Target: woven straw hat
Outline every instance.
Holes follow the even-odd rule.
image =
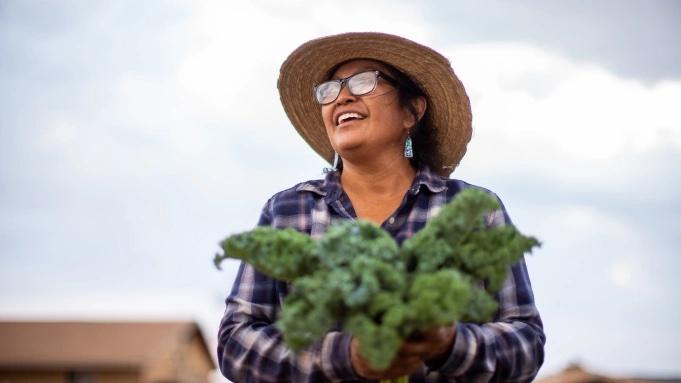
[[[472,133],[472,118],[469,100],[461,81],[457,78],[447,58],[427,47],[401,37],[382,33],[364,33],[348,33],[324,37],[309,41],[293,51],[281,66],[278,85],[282,104],[292,124],[309,145],[330,164],[333,160],[334,151],[329,141],[321,115],[320,107],[313,95],[313,86],[326,80],[330,70],[342,63],[352,59],[371,59],[387,63],[409,77],[425,93],[428,104],[427,121],[435,136],[436,147],[430,149],[435,151],[442,167],[433,170],[446,177],[456,168],[465,152]]]

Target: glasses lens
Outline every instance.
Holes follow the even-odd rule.
[[[377,84],[377,75],[375,71],[369,71],[355,74],[347,80],[349,90],[352,94],[358,96],[366,94],[374,90]]]
[[[315,96],[318,103],[322,104],[327,104],[334,101],[338,96],[340,92],[341,86],[340,81],[335,80],[333,81],[329,81],[319,84],[315,89]]]

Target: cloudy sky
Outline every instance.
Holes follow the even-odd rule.
[[[75,319],[197,319],[212,343],[237,264],[233,262],[220,273],[210,263],[219,240],[231,233],[252,228],[267,197],[302,180],[321,177],[324,164],[293,131],[279,103],[276,87],[279,65],[294,48],[312,38],[340,32],[372,30],[398,34],[433,47],[449,58],[472,99],[475,134],[462,164],[452,176],[492,189],[501,196],[518,228],[541,238],[545,246],[527,260],[548,339],[543,375],[560,370],[573,360],[605,373],[681,375],[681,284],[677,275],[681,267],[681,201],[681,47],[681,4],[674,1],[543,2],[539,1],[348,1],[340,2],[256,0],[247,2],[25,1],[0,0],[0,318]]]

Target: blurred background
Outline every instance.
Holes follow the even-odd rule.
[[[363,1],[323,2],[306,0],[202,1],[0,1],[0,320],[156,320],[197,321],[214,355],[217,328],[238,263],[226,262],[221,272],[211,264],[219,241],[229,234],[253,228],[265,201],[276,192],[305,180],[323,177],[324,162],[296,135],[279,102],[276,84],[280,63],[300,44],[315,37],[349,31],[379,31],[397,34],[430,46],[447,56],[467,89],[473,108],[474,135],[465,159],[452,176],[492,189],[501,197],[518,228],[543,240],[544,246],[527,259],[536,299],[548,335],[543,377],[576,362],[607,374],[664,376],[681,375],[681,285],[678,274],[681,269],[681,170],[681,2],[654,0],[544,2],[540,1]]]

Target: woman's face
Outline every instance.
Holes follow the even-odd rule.
[[[397,89],[386,80],[379,78],[376,88],[371,92],[362,96],[355,96],[351,94],[345,84],[335,102],[321,106],[322,116],[329,139],[334,149],[342,156],[348,155],[352,153],[378,155],[389,151],[401,153],[407,130],[414,125],[415,121],[413,116],[407,109],[400,106]],[[341,79],[362,72],[370,70],[378,70],[390,77],[394,77],[390,69],[378,61],[361,59],[349,61],[339,66],[333,74],[331,79]],[[353,118],[346,119],[347,113],[355,113]]]

